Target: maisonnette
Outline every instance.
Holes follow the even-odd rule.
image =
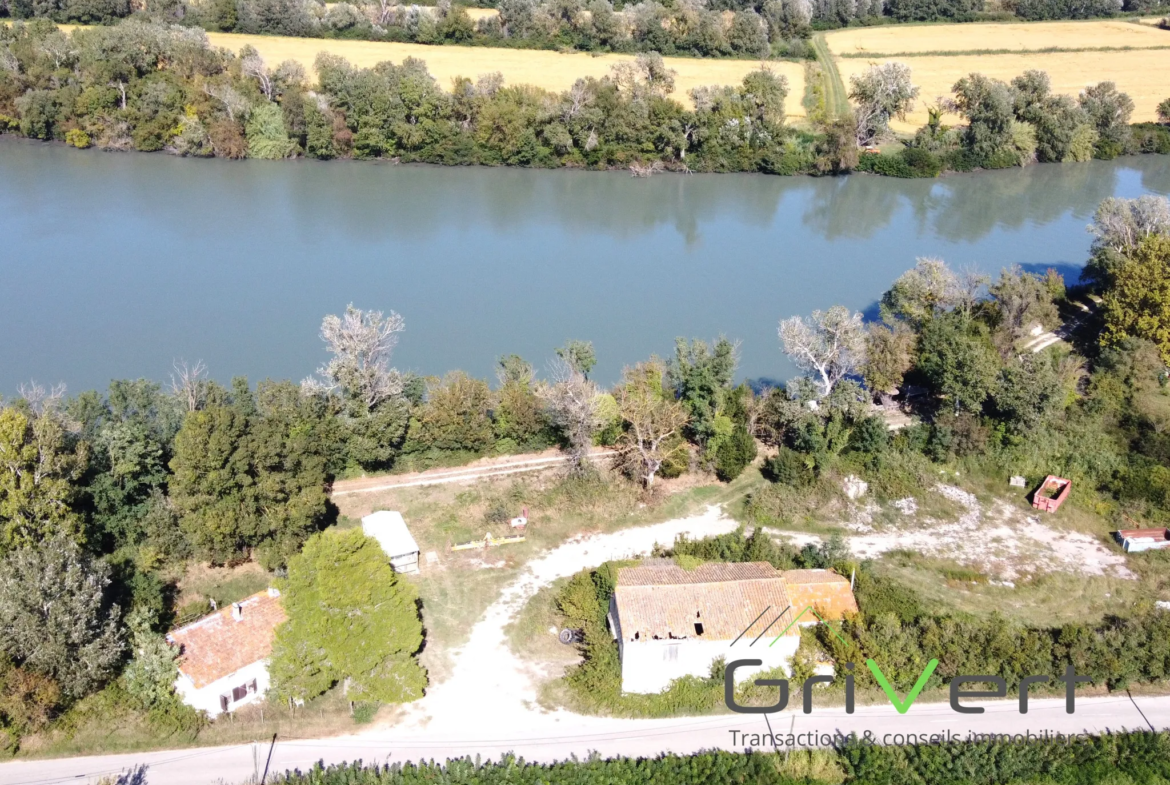
[[[828,570],[797,570],[781,572],[765,562],[737,563],[705,563],[687,570],[667,559],[652,559],[637,566],[620,568],[608,615],[609,626],[619,645],[623,693],[655,693],[667,688],[672,680],[685,676],[707,677],[716,658],[733,659],[738,656],[761,660],[763,665],[736,670],[737,682],[764,671],[779,668],[790,675],[792,658],[800,644],[799,627],[823,620],[838,620],[858,610],[849,580]]]
[[[270,588],[169,633],[167,641],[179,649],[178,665],[179,675],[175,683],[176,692],[183,702],[213,718],[223,713],[233,711],[261,699],[270,687],[268,660],[271,654],[276,628],[286,620],[278,589]]]

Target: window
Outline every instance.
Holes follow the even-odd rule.
[[[663,657],[664,661],[671,661],[669,662],[677,661],[678,657],[679,644],[667,644],[663,650]]]
[[[694,626],[697,637],[703,635],[704,629],[702,622],[695,622]]]
[[[227,712],[232,699],[230,695],[225,694],[220,696],[219,697],[221,711]]]
[[[246,697],[248,693],[247,687],[246,685],[242,685],[232,689],[232,702],[239,701]]]
[[[246,685],[248,694],[255,694],[257,691],[257,681],[254,679]]]

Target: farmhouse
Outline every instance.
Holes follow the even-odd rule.
[[[214,717],[259,700],[267,691],[270,683],[267,664],[272,648],[276,629],[286,618],[277,589],[271,589],[255,594],[168,634],[167,641],[179,649],[179,676],[175,684],[176,692],[185,703]]]
[[[409,531],[401,514],[396,511],[378,511],[362,518],[362,529],[366,535],[377,540],[390,561],[391,566],[397,573],[419,572],[419,547]]]
[[[1170,529],[1162,528],[1151,528],[1149,529],[1138,529],[1120,530],[1113,534],[1125,552],[1139,552],[1149,550],[1170,548]]]
[[[810,605],[827,621],[858,610],[848,580],[827,570],[801,570],[781,572],[766,563],[707,563],[686,570],[669,560],[658,559],[620,569],[609,613],[610,628],[618,642],[622,669],[622,691],[647,694],[664,690],[672,680],[688,675],[708,677],[714,659],[760,659],[762,666],[737,670],[736,679],[745,679],[761,671],[782,668],[786,671],[799,645],[799,625],[818,622],[812,613],[799,614]]]

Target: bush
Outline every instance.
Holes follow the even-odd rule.
[[[1145,153],[1170,154],[1170,129],[1165,126],[1153,123],[1143,123],[1130,126],[1135,150]]]
[[[865,418],[855,426],[850,434],[848,447],[852,451],[874,456],[884,451],[889,446],[890,440],[888,427],[882,418],[874,416]]]
[[[731,434],[718,448],[715,461],[715,473],[719,480],[726,482],[730,482],[740,475],[745,468],[754,460],[757,450],[755,440],[748,431],[745,425],[736,425]]]
[[[761,471],[765,478],[773,482],[796,487],[805,487],[813,481],[813,471],[809,467],[804,456],[796,451],[786,446],[781,446],[777,455],[771,457],[764,461]]]

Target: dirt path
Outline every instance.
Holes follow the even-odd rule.
[[[954,486],[939,484],[934,490],[963,507],[963,513],[955,521],[920,520],[916,518],[917,505],[913,499],[904,499],[894,503],[906,520],[906,526],[884,527],[877,531],[862,518],[849,526],[857,533],[846,535],[846,541],[854,554],[863,558],[873,558],[896,549],[910,550],[926,555],[951,559],[961,564],[975,567],[1001,580],[1010,581],[1022,575],[1059,571],[1094,576],[1112,576],[1130,579],[1137,577],[1126,567],[1124,555],[1111,550],[1089,534],[1056,529],[1044,523],[1038,515],[1027,515],[1005,502],[997,500],[986,510],[974,495]],[[822,538],[815,535],[769,529],[772,533],[797,546],[820,543]]]
[[[507,456],[481,459],[461,467],[432,469],[420,472],[364,477],[334,482],[332,493],[335,497],[388,490],[398,488],[423,486],[459,482],[472,482],[488,478],[547,470],[565,465],[570,458],[557,450],[548,450],[543,453],[520,456]],[[595,462],[604,460],[616,454],[613,450],[598,449],[591,452],[590,459]]]
[[[516,729],[546,727],[551,714],[536,708],[537,689],[533,675],[509,648],[504,629],[539,590],[555,580],[608,561],[648,554],[656,544],[670,545],[680,533],[696,538],[731,532],[739,525],[723,514],[721,507],[711,506],[702,515],[606,534],[578,536],[528,563],[520,576],[510,584],[473,627],[468,642],[451,654],[455,664],[450,679],[434,686],[423,700],[410,705],[399,727],[441,728],[446,732],[458,728],[484,728],[485,723],[499,729],[501,734],[514,733]],[[559,710],[551,715],[568,715]]]

